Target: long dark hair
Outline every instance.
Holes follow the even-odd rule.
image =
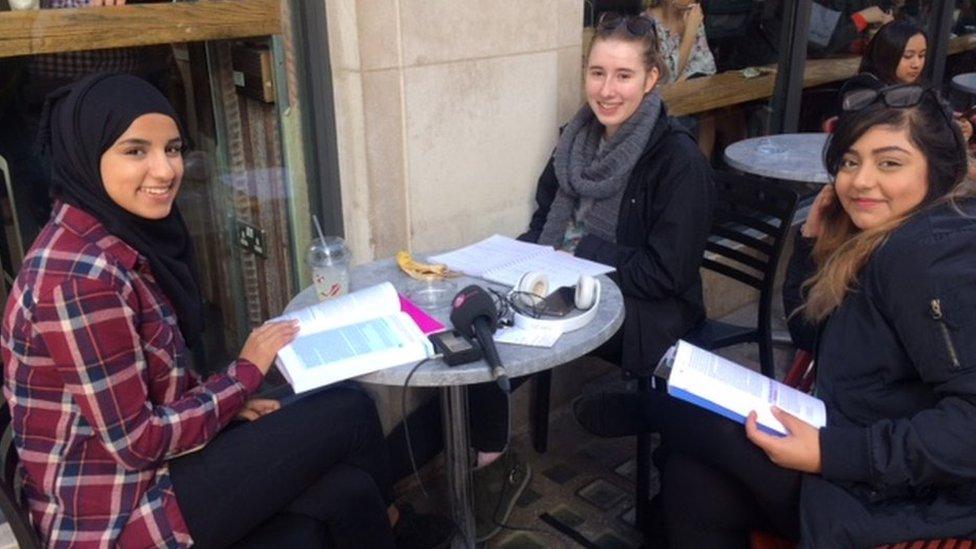
[[[928,41],[928,37],[924,30],[916,23],[908,19],[893,21],[882,26],[870,41],[862,58],[859,70],[860,73],[871,73],[877,77],[886,84],[898,84],[896,71],[908,42],[913,37],[920,34]]]
[[[927,192],[921,203],[914,209],[877,227],[861,230],[856,227],[837,199],[831,201],[823,214],[823,229],[814,247],[813,257],[817,267],[816,274],[803,284],[810,290],[802,313],[810,320],[821,321],[835,309],[854,285],[856,278],[873,253],[892,232],[918,211],[932,204],[972,195],[971,189],[964,184],[967,167],[967,156],[960,129],[952,120],[946,104],[933,90],[924,93],[916,106],[905,108],[887,107],[880,99],[860,110],[843,114],[825,149],[824,160],[829,173],[835,179],[845,154],[869,130],[878,126],[907,129],[909,139],[927,161]]]

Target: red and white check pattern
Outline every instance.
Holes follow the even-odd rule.
[[[171,308],[154,279],[144,258],[83,210],[59,203],[53,216],[28,253],[7,302],[0,337],[4,367],[4,395],[11,408],[14,440],[25,476],[25,493],[34,523],[49,547],[184,547],[192,542],[174,495],[166,460],[204,446],[238,413],[247,397],[257,389],[263,376],[254,364],[239,359],[225,371],[200,382],[187,368],[188,354]]]

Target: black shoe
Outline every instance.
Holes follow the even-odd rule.
[[[650,430],[645,419],[643,396],[637,393],[601,393],[580,396],[573,404],[574,415],[577,421],[582,427],[593,435],[605,438],[619,437],[636,435]]]
[[[439,549],[448,547],[455,533],[455,529],[453,521],[446,517],[433,514],[418,513],[409,505],[401,505],[399,509],[399,519],[393,529],[395,542],[398,549]]]

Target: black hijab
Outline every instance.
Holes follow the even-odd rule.
[[[98,73],[91,75],[51,93],[46,99],[38,137],[40,145],[50,152],[52,163],[52,196],[89,213],[101,222],[109,232],[124,241],[147,259],[156,280],[174,308],[184,340],[191,347],[198,342],[203,328],[202,299],[194,271],[193,250],[190,235],[175,203],[168,217],[157,220],[146,219],[128,212],[111,199],[104,188],[100,171],[100,158],[129,127],[135,119],[145,114],[156,113],[171,117],[184,135],[173,107],[159,91],[147,82],[132,75]]]

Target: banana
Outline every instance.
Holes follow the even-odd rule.
[[[416,261],[412,257],[409,251],[402,250],[396,254],[396,261],[400,269],[413,278],[421,280],[440,279],[456,276],[456,273],[451,272],[445,264],[428,264]]]

